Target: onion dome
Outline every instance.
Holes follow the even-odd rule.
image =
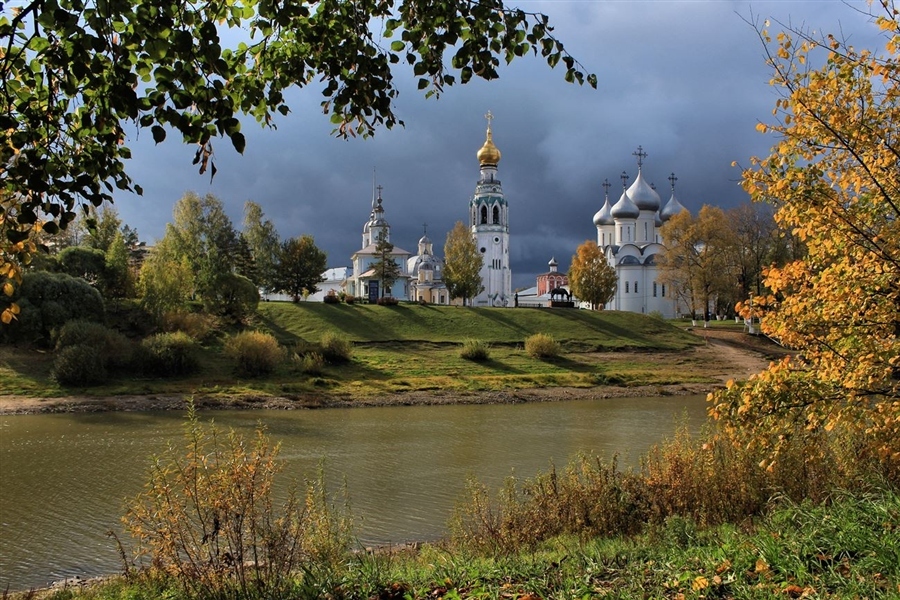
[[[640,214],[640,210],[636,204],[630,198],[627,191],[623,191],[622,195],[616,204],[612,206],[610,211],[611,215],[614,219],[636,219]]]
[[[614,221],[611,212],[611,208],[607,197],[601,209],[593,216],[593,223],[597,226],[614,225]]]
[[[477,158],[482,166],[489,165],[496,166],[499,162],[501,155],[500,151],[494,144],[492,138],[492,130],[490,122],[493,117],[489,111],[487,114],[488,124],[486,134],[486,140],[477,153]]]
[[[660,212],[656,212],[655,215],[655,219],[654,223],[655,227],[660,227],[663,225],[663,221],[661,217]]]
[[[672,195],[667,203],[660,212],[660,216],[663,221],[667,221],[672,217],[678,214],[686,208],[678,201],[678,200],[673,191]]]
[[[419,239],[418,244],[423,245],[429,245],[433,243],[430,239],[427,235],[424,235]]]
[[[661,205],[660,195],[645,181],[639,168],[637,177],[627,191],[629,196],[638,208],[639,210],[658,211]]]
[[[555,257],[552,257],[548,263],[548,266],[551,267],[557,267],[558,265],[557,260],[556,262]]]
[[[660,212],[660,216],[663,221],[667,221],[674,216],[686,209],[678,200],[675,194],[675,182],[677,179],[673,172],[669,178],[671,185],[672,194],[669,200]]]

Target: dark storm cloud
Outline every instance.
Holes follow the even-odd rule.
[[[330,266],[348,266],[371,208],[373,167],[377,172],[394,244],[414,253],[424,222],[439,254],[448,231],[458,219],[467,222],[467,207],[479,172],[475,153],[484,141],[485,112],[494,112],[494,139],[502,154],[499,173],[510,208],[511,254],[514,287],[528,287],[554,256],[565,271],[578,244],[597,235],[591,218],[603,203],[602,181],[609,178],[611,202],[619,199],[622,170],[633,180],[638,169],[633,153],[640,144],[648,154],[643,171],[665,202],[670,197],[669,174],[676,173],[678,199],[694,213],[705,203],[728,207],[747,201],[732,161],[747,165],[749,156],[766,154],[774,139],[755,132],[756,122],[769,120],[776,97],[755,30],[743,20],[752,14],[749,2],[524,2],[521,8],[548,13],[566,47],[600,78],[598,90],[564,84],[561,70],[550,70],[537,58],[523,59],[502,69],[500,80],[450,88],[438,101],[422,99],[410,75],[397,72],[402,91],[395,108],[407,126],[378,132],[374,139],[344,141],[330,136],[332,127],[320,110],[318,92],[311,89],[291,95],[292,114],[279,120],[277,131],[262,130],[250,120],[243,125],[248,143],[244,156],[237,155],[226,140],[218,141],[216,162],[219,172],[212,183],[189,165],[194,150],[171,141],[154,148],[148,135],[133,142],[132,174],[145,190],[144,198],[122,197],[116,200],[122,217],[150,241],[161,236],[175,201],[187,190],[218,195],[238,227],[246,199],[260,203],[283,237],[310,233],[328,254]],[[859,11],[867,8],[864,2],[753,2],[753,15],[853,35],[857,44],[877,48],[875,29]]]

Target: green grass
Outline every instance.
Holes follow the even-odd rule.
[[[296,361],[284,361],[269,375],[252,378],[238,377],[223,350],[226,331],[213,335],[200,351],[201,370],[193,375],[168,379],[144,377],[130,373],[112,377],[105,384],[85,389],[62,387],[50,378],[53,353],[0,346],[0,394],[54,397],[72,394],[88,394],[97,396],[189,393],[226,396],[245,395],[304,396],[328,394],[347,398],[408,391],[474,392],[557,386],[590,387],[603,384],[648,385],[712,382],[701,365],[685,365],[681,351],[704,342],[690,333],[651,317],[628,313],[569,310],[503,309],[401,305],[393,307],[312,303],[263,303],[249,328],[273,334],[281,345],[295,352],[322,351],[315,346],[332,335],[352,342],[352,359],[342,364],[326,365],[319,374],[304,373]],[[542,360],[529,357],[524,350],[524,339],[536,333],[551,333],[563,348],[560,356]],[[491,347],[490,358],[479,363],[463,359],[458,352],[467,339],[476,338]]]
[[[257,324],[267,329],[283,343],[316,342],[328,331],[338,333],[357,343],[414,341],[461,344],[467,338],[475,338],[491,344],[522,344],[525,338],[536,333],[549,333],[572,351],[633,349],[680,350],[699,343],[695,338],[664,322],[638,314],[608,311],[473,308],[406,304],[390,307],[363,304],[283,303],[260,303]]]

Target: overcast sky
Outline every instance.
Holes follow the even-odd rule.
[[[598,90],[564,83],[562,69],[551,70],[538,56],[521,59],[501,69],[500,80],[450,87],[440,99],[423,99],[410,72],[396,71],[401,91],[395,110],[407,126],[378,132],[372,140],[340,140],[331,136],[332,125],[319,109],[320,92],[313,87],[290,95],[291,114],[276,121],[278,130],[264,130],[248,119],[243,126],[248,148],[239,156],[227,140],[219,140],[215,157],[218,173],[213,182],[190,164],[195,149],[170,139],[155,147],[148,132],[129,142],[135,154],[128,171],[144,189],[144,196],[120,195],[115,199],[120,215],[149,244],[162,235],[176,201],[187,191],[219,196],[238,229],[245,200],[258,202],[284,238],[310,233],[327,253],[329,267],[349,266],[371,208],[373,167],[376,171],[394,244],[414,253],[425,223],[438,255],[455,221],[467,221],[467,208],[480,170],[475,154],[484,141],[487,110],[493,112],[494,141],[502,153],[499,174],[510,209],[511,262],[514,288],[531,286],[553,256],[566,271],[576,247],[586,239],[597,239],[592,217],[603,203],[603,180],[609,178],[613,202],[621,192],[620,172],[626,171],[633,181],[638,167],[633,153],[640,144],[646,153],[643,175],[656,185],[664,201],[670,197],[669,174],[675,172],[678,199],[695,214],[704,203],[728,207],[748,201],[731,161],[746,165],[750,156],[767,154],[775,139],[755,131],[756,122],[770,120],[776,97],[755,30],[744,21],[752,16],[848,35],[858,47],[883,48],[875,26],[859,11],[868,9],[864,1],[660,1],[557,0],[508,2],[512,6],[548,14],[566,48],[599,78]]]

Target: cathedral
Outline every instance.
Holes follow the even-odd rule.
[[[657,312],[667,318],[676,317],[677,300],[671,289],[659,280],[657,257],[665,249],[661,242],[660,228],[670,218],[685,209],[675,195],[675,173],[668,177],[671,185],[671,197],[663,206],[659,194],[644,178],[642,172],[643,160],[647,155],[640,146],[635,154],[638,164],[637,177],[629,187],[626,172],[621,175],[623,190],[617,202],[611,204],[609,198],[609,181],[604,182],[605,193],[604,204],[594,216],[593,222],[597,230],[597,244],[604,253],[609,264],[616,269],[618,282],[614,298],[606,305],[605,309],[644,313]]]

